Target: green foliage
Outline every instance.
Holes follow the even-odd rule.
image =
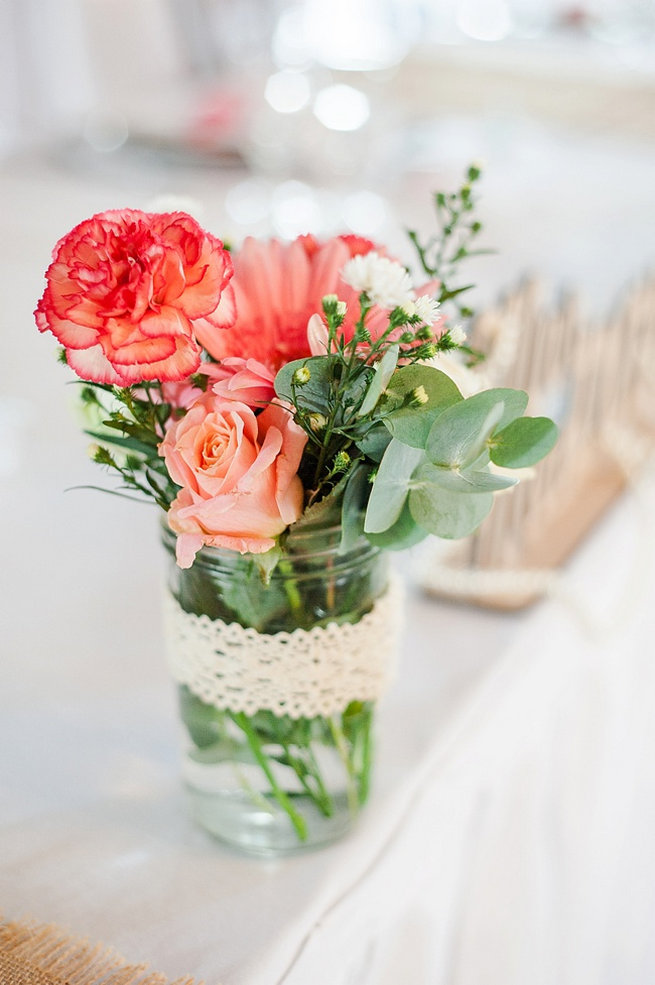
[[[115,387],[104,384],[85,383],[80,392],[81,401],[88,417],[93,420],[95,426],[85,429],[85,433],[98,443],[93,455],[95,461],[121,477],[122,488],[137,492],[154,501],[164,510],[168,509],[177,492],[177,488],[170,478],[159,450],[172,409],[169,403],[163,400],[160,383],[143,383],[136,387]]]
[[[542,417],[536,418],[520,418],[513,421],[506,427],[495,435],[489,449],[490,458],[496,465],[511,468],[521,468],[534,465],[552,449],[558,437],[558,430],[550,419]]]
[[[367,458],[376,463],[380,462],[391,440],[392,435],[382,420],[373,423],[363,435],[356,440],[356,446]]]
[[[290,532],[298,531],[316,526],[328,527],[335,526],[340,522],[341,516],[344,491],[349,480],[351,473],[342,476],[339,480],[323,498],[310,504],[290,528]]]
[[[292,361],[281,368],[276,376],[274,384],[278,397],[293,404],[302,419],[310,412],[318,412],[327,415],[334,413],[341,424],[359,409],[367,386],[367,377],[372,375],[370,370],[366,376],[360,372],[345,377],[343,361],[338,355],[327,355]],[[309,378],[302,384],[297,382],[297,374],[302,370],[309,371]]]
[[[305,492],[304,513],[280,538],[275,550],[259,558],[254,575],[267,581],[295,532],[316,525],[342,525],[342,551],[347,551],[365,534],[373,543],[386,548],[407,547],[431,533],[450,538],[470,532],[489,511],[493,493],[509,487],[516,481],[495,471],[494,467],[519,468],[533,464],[552,448],[558,431],[547,418],[524,418],[528,395],[518,390],[495,388],[465,399],[449,376],[425,362],[438,352],[459,348],[475,356],[440,320],[436,334],[429,322],[435,312],[409,295],[387,314],[386,326],[377,313],[374,332],[369,318],[374,300],[363,289],[355,311],[333,294],[322,299],[326,354],[292,361],[279,369],[274,382],[276,398],[292,407],[294,420],[308,435],[298,472]],[[95,441],[94,460],[120,477],[122,487],[152,499],[167,511],[178,492],[158,451],[170,423],[186,412],[164,401],[161,384],[156,381],[125,387],[85,382],[80,393],[89,423],[86,433]],[[464,318],[472,311],[462,300],[472,286],[458,275],[462,262],[481,251],[474,247],[483,226],[475,214],[475,188],[481,170],[472,164],[459,190],[434,194],[438,232],[425,242],[409,231],[424,273],[434,280],[438,301]],[[252,621],[261,616],[251,598],[234,598],[235,612],[247,612]],[[205,392],[209,377],[200,372],[189,380]]]
[[[374,409],[383,391],[391,381],[398,361],[399,345],[392,345],[384,354],[381,359],[375,366],[375,372],[362,403],[356,416],[364,416],[370,414]]]
[[[428,277],[439,281],[438,299],[443,304],[450,304],[458,317],[469,318],[475,313],[471,306],[462,303],[462,295],[471,290],[474,284],[457,285],[455,281],[461,263],[471,257],[485,254],[492,251],[475,247],[475,243],[483,228],[481,221],[475,217],[476,202],[473,190],[481,175],[481,169],[473,164],[467,170],[465,180],[460,188],[453,193],[435,192],[433,200],[438,227],[438,233],[422,243],[416,230],[409,230],[408,235],[417,252],[422,269]]]
[[[419,480],[413,486],[409,496],[409,508],[414,521],[427,532],[443,539],[458,539],[471,534],[487,516],[493,504],[493,497],[491,493],[485,493],[460,495],[456,492],[448,491],[428,480]]]
[[[496,430],[500,430],[521,414],[527,405],[527,395],[522,391],[500,388],[494,388],[475,395],[445,410],[431,427],[425,448],[427,457],[432,464],[459,469],[470,467],[485,451],[490,437]]]
[[[391,407],[384,419],[384,423],[394,437],[405,444],[418,448],[425,448],[427,438],[432,424],[444,410],[462,400],[462,396],[454,382],[445,374],[436,368],[425,365],[411,365],[400,368],[390,380],[387,390]],[[426,403],[417,406],[412,400],[412,395],[418,387],[423,387],[428,399]]]
[[[373,545],[383,549],[398,551],[410,548],[418,544],[428,536],[428,531],[418,525],[411,513],[408,502],[406,501],[396,521],[386,530],[380,533],[371,533],[367,534],[368,539]]]
[[[411,477],[419,464],[425,457],[424,452],[405,444],[394,438],[390,443],[381,461],[370,495],[366,513],[365,526],[366,533],[380,533],[386,531],[398,520],[408,495]]]
[[[341,527],[342,531],[339,549],[340,553],[346,553],[354,548],[361,539],[364,533],[364,515],[369,488],[369,467],[360,461],[356,464],[347,477],[343,497],[341,516]]]
[[[415,475],[417,481],[431,484],[443,490],[454,493],[471,494],[500,491],[511,487],[519,481],[515,478],[494,474],[487,469],[473,468],[462,469],[440,466],[427,462],[420,466]]]

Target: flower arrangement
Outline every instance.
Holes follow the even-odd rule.
[[[231,600],[208,614],[268,631],[273,570],[288,563],[290,545],[300,531],[331,526],[338,530],[337,554],[344,556],[363,540],[374,549],[403,549],[431,534],[448,539],[469,535],[491,510],[494,493],[515,484],[506,471],[532,465],[552,448],[557,430],[549,419],[524,417],[528,397],[524,392],[496,387],[465,398],[444,367],[444,355],[457,351],[474,358],[456,318],[470,315],[454,278],[481,228],[474,216],[473,186],[480,172],[472,166],[458,192],[434,196],[442,233],[426,245],[410,232],[426,282],[415,287],[407,269],[378,244],[350,234],[321,241],[308,234],[288,243],[248,239],[234,252],[184,213],[151,214],[129,209],[105,212],[79,224],[56,245],[35,316],[39,330],[52,332],[62,346],[62,358],[83,382],[80,393],[89,415],[94,460],[119,476],[125,492],[151,497],[165,512],[180,569],[195,571],[194,558],[209,547],[247,558],[260,583],[269,586],[268,600],[254,606],[230,587]],[[306,836],[305,824],[263,760],[265,740],[276,741],[278,763],[286,763],[323,813],[330,813],[329,799],[312,756],[288,751],[297,722],[262,709],[253,717],[210,710],[186,691],[187,722],[200,750],[222,740],[220,715],[225,713],[247,738],[249,749],[300,839]],[[367,740],[370,718],[361,702],[352,702],[344,712],[334,744],[351,759]],[[365,800],[370,762],[365,762],[349,799]],[[295,599],[296,608],[313,614],[296,624],[309,626],[320,619],[306,598]],[[364,590],[348,606],[360,618]],[[296,591],[287,579],[285,594]]]
[[[438,354],[467,348],[461,328],[447,325],[443,303],[461,295],[444,277],[444,268],[472,253],[460,244],[447,261],[442,244],[432,265],[415,234],[411,234],[430,280],[415,290],[406,269],[372,241],[346,234],[321,243],[308,234],[288,244],[247,239],[236,256],[186,214],[147,214],[128,209],[103,213],[79,224],[56,245],[44,293],[34,314],[40,331],[50,330],[63,346],[62,358],[85,383],[81,400],[96,413],[100,427],[91,430],[96,461],[119,474],[125,487],[153,498],[165,510],[178,542],[178,564],[188,568],[201,546],[216,546],[254,554],[284,551],[284,535],[294,523],[340,505],[347,537],[358,524],[370,541],[385,548],[403,548],[430,534],[449,539],[470,534],[492,508],[492,493],[516,482],[492,467],[520,468],[538,461],[553,445],[557,430],[547,418],[525,418],[526,393],[495,388],[464,399],[449,375],[439,368]],[[480,172],[471,167],[445,231],[451,240],[472,207],[471,186]],[[445,209],[450,199],[439,193],[436,203]],[[465,230],[474,235],[481,225],[470,221]]]

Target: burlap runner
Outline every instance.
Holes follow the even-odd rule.
[[[149,971],[146,964],[130,964],[111,948],[71,937],[61,926],[21,922],[6,922],[0,919],[0,985],[204,985],[187,976],[171,981],[163,974]]]

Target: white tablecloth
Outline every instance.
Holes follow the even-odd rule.
[[[28,161],[3,173],[2,304],[3,369],[2,424],[2,684],[0,722],[0,907],[7,916],[59,922],[75,934],[111,943],[132,960],[146,960],[169,975],[193,974],[213,985],[521,985],[645,985],[655,977],[655,863],[651,843],[655,802],[653,726],[655,609],[652,539],[653,482],[637,497],[629,494],[588,541],[562,583],[561,595],[521,614],[505,615],[436,602],[411,591],[399,678],[380,715],[377,780],[370,805],[356,831],[341,843],[311,855],[267,863],[233,855],[192,825],[185,811],[178,775],[175,698],[164,667],[159,625],[160,555],[152,510],[89,491],[64,491],[70,486],[103,480],[84,458],[85,442],[67,405],[66,371],[56,364],[53,345],[34,331],[31,316],[51,244],[76,221],[103,208],[141,204],[166,182],[101,175],[86,183]]]

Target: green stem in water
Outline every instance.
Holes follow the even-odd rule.
[[[302,599],[298,587],[297,582],[293,576],[293,566],[288,559],[283,558],[278,561],[278,570],[284,574],[284,588],[292,613],[296,616],[302,612]]]
[[[362,738],[362,761],[359,776],[359,796],[360,804],[364,804],[368,798],[370,783],[370,777],[372,761],[372,712],[369,708],[365,713],[365,717],[360,726],[360,734]]]
[[[251,750],[256,761],[262,769],[268,780],[276,800],[289,817],[298,836],[301,841],[306,841],[308,833],[305,819],[296,811],[287,795],[278,784],[266,755],[247,715],[243,712],[233,713],[233,719],[246,736]]]
[[[333,812],[333,807],[332,800],[323,782],[319,766],[314,755],[312,747],[308,743],[307,750],[312,768],[312,775],[314,776],[320,795],[324,802],[326,807],[325,812],[326,816],[332,816]]]
[[[347,796],[350,813],[354,816],[357,812],[359,807],[359,802],[356,773],[348,747],[348,744],[340,724],[336,716],[331,716],[328,720],[331,733],[337,749],[345,769],[347,778]]]
[[[324,785],[310,747],[306,750],[311,759],[310,765],[292,753],[288,743],[283,741],[282,745],[285,752],[286,762],[294,771],[307,794],[318,807],[325,817],[333,816],[333,806],[329,795]],[[316,789],[313,789],[308,780],[310,776],[316,785]]]

